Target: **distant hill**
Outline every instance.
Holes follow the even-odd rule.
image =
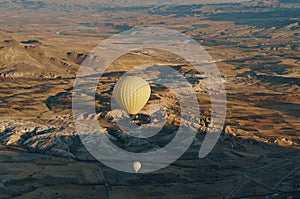
[[[86,1],[72,0],[20,0],[7,1],[8,0],[0,2],[0,9],[21,9],[36,10],[34,11],[47,9],[54,10],[58,10],[68,12],[83,10],[94,11],[100,11],[109,8],[116,8],[116,7],[120,8],[125,7],[125,8],[132,7],[152,6],[163,5],[180,5],[185,4],[183,5],[198,4],[215,4],[234,3],[238,3],[250,1],[251,0],[190,0],[185,1],[175,0],[164,1],[158,0],[142,0],[138,1],[132,0],[117,0],[113,1],[101,0],[90,0]]]
[[[34,78],[42,77],[46,78],[67,77],[71,77],[75,74],[79,64],[82,62],[85,57],[84,53],[69,52],[62,54],[58,53],[54,47],[45,49],[47,48],[38,40],[30,40],[18,41],[11,39],[7,39],[0,42],[1,49],[0,50],[0,59],[1,67],[0,76],[5,77],[11,77]]]

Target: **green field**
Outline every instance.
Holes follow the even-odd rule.
[[[208,24],[194,24],[193,27],[197,29],[198,28],[208,28],[212,25]]]

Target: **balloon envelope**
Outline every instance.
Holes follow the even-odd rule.
[[[135,162],[133,166],[134,167],[134,171],[137,173],[141,168],[141,163],[139,162]]]
[[[149,99],[151,94],[151,90],[150,86],[147,81],[139,77],[133,76],[125,76],[120,79],[116,84],[113,91],[113,94],[117,102],[128,114],[133,115],[137,114],[146,104]]]

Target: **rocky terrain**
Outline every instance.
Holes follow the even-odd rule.
[[[0,3],[0,187],[0,198],[152,198],[156,199],[181,198],[300,198],[299,164],[300,124],[299,120],[300,106],[299,95],[300,91],[299,14],[300,4],[296,1],[284,1],[280,0],[264,1],[255,0],[228,4],[207,4],[191,1],[183,5],[172,3],[158,4],[154,1],[141,2],[133,6],[129,2],[105,4],[95,1],[63,1],[4,1]],[[210,96],[203,78],[192,70],[190,65],[179,57],[159,50],[145,49],[129,53],[114,61],[99,82],[96,97],[96,115],[81,115],[81,119],[96,119],[107,131],[111,139],[120,146],[129,150],[148,151],[165,145],[172,139],[179,125],[180,117],[177,98],[168,89],[152,86],[151,98],[134,123],[140,125],[155,124],[161,121],[149,121],[149,106],[160,103],[168,111],[160,114],[161,108],[155,109],[150,115],[161,114],[166,118],[166,125],[155,141],[133,139],[124,134],[115,126],[115,122],[120,119],[121,112],[112,112],[109,107],[112,89],[119,77],[130,68],[143,64],[169,65],[184,75],[191,83],[196,92],[202,117],[184,125],[195,130],[196,138],[190,148],[179,160],[162,170],[147,174],[128,174],[116,171],[101,164],[88,153],[77,135],[72,116],[72,100],[73,86],[77,70],[93,48],[110,36],[133,27],[156,26],[178,30],[199,42],[211,55],[225,80],[227,96],[227,115],[223,132],[214,150],[205,159],[198,159],[198,153],[207,130],[212,125],[210,116],[211,112]]]

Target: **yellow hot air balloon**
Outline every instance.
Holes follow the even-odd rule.
[[[125,76],[120,79],[116,84],[113,91],[113,94],[118,104],[131,116],[133,116],[137,114],[146,104],[149,99],[151,94],[151,90],[150,86],[147,81],[139,77],[133,76]]]
[[[134,162],[134,163],[133,167],[135,172],[138,173],[141,168],[141,166],[142,166],[140,162]]]

